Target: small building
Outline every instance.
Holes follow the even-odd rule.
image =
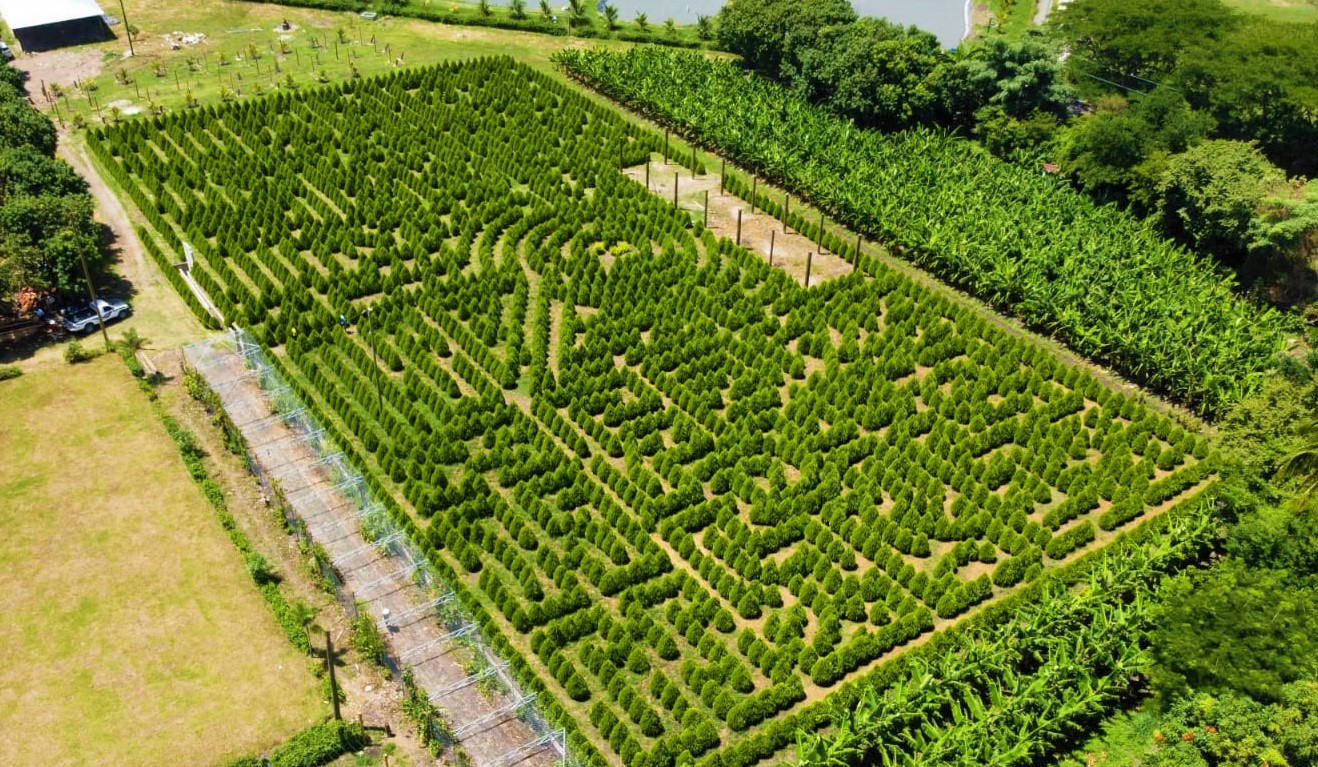
[[[111,40],[114,36],[107,24],[105,15],[95,0],[0,0],[0,14],[25,52],[35,52],[73,45]]]

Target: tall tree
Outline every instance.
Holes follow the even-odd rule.
[[[1292,188],[1283,171],[1270,163],[1254,145],[1232,140],[1217,139],[1205,141],[1170,159],[1159,189],[1161,196],[1159,210],[1167,230],[1181,238],[1198,250],[1236,263],[1247,257],[1283,254],[1295,248],[1309,230],[1318,229],[1318,206],[1288,205],[1287,201]]]
[[[1061,141],[1061,159],[1064,169],[1085,189],[1101,199],[1127,201],[1143,212],[1156,208],[1159,197],[1158,186],[1162,179],[1168,159],[1203,139],[1214,126],[1211,118],[1190,108],[1182,95],[1168,88],[1157,88],[1147,94],[1134,94],[1130,100],[1120,96],[1106,96],[1096,101],[1097,111],[1074,122]]]
[[[827,27],[854,22],[857,17],[848,0],[729,0],[718,13],[717,38],[721,48],[741,56],[746,66],[768,76],[776,78],[782,74],[784,64],[794,69],[800,52],[813,45],[818,34]]]
[[[1158,78],[1174,70],[1184,49],[1191,43],[1203,45],[1222,36],[1236,24],[1235,18],[1221,0],[1076,0],[1056,13],[1055,25],[1071,53],[1068,63],[1077,80],[1091,79],[1097,89],[1104,90],[1108,87],[1095,78],[1118,81],[1121,85],[1134,86],[1139,84],[1139,78]]]
[[[822,29],[811,45],[800,52],[798,68],[791,75],[792,86],[813,100],[825,102],[836,112],[853,118],[863,125],[895,129],[926,121],[934,116],[939,94],[931,87],[930,76],[947,59],[936,36],[915,27],[906,27],[876,18],[864,18],[852,23]]]
[[[1295,580],[1289,572],[1250,567],[1234,558],[1208,570],[1177,577],[1162,590],[1163,606],[1156,618],[1157,626],[1151,642],[1157,664],[1150,675],[1154,687],[1167,699],[1193,690],[1216,693],[1237,691],[1259,700],[1274,700],[1283,684],[1318,674],[1318,634],[1312,630],[1318,623],[1318,592],[1309,578]]]

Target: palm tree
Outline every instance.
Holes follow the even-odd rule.
[[[540,0],[539,6],[540,12],[544,20],[551,20],[553,16],[553,12],[548,0]]]
[[[635,18],[635,23],[638,29],[642,32],[646,32],[648,29],[648,16],[644,13],[638,13]]]
[[[1318,491],[1318,417],[1300,423],[1296,429],[1296,433],[1303,441],[1303,446],[1287,458],[1278,471],[1278,478],[1282,480],[1299,479],[1301,503],[1307,504]]]
[[[584,0],[568,0],[568,23],[570,27],[578,27],[587,23],[586,13]]]
[[[710,40],[713,36],[713,30],[711,17],[707,15],[699,15],[697,19],[697,33],[699,38],[703,40]]]
[[[525,8],[525,0],[511,0],[509,5],[510,9],[510,15],[515,19],[522,19],[526,17]]]
[[[603,13],[607,29],[610,31],[616,30],[618,15],[618,10],[616,6],[612,4],[604,4]]]

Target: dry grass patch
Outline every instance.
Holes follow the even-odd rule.
[[[0,384],[0,528],[5,531],[0,557],[0,723],[0,764],[122,765],[215,764],[235,755],[260,752],[315,721],[322,713],[317,686],[306,661],[283,636],[206,501],[184,471],[178,452],[121,362],[105,357],[77,367],[49,367]]]

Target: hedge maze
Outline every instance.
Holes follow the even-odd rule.
[[[900,647],[1193,490],[1213,466],[1203,439],[865,256],[851,275],[806,290],[752,253],[719,238],[618,172],[659,150],[659,138],[541,73],[497,58],[455,64],[166,116],[94,133],[93,146],[152,224],[142,231],[157,252],[189,241],[198,252],[194,275],[226,316],[261,337],[353,457],[397,503],[395,511],[476,610],[595,762],[660,767],[696,760],[747,763],[765,754],[738,754],[747,732],[785,726],[779,714],[821,696]]]

